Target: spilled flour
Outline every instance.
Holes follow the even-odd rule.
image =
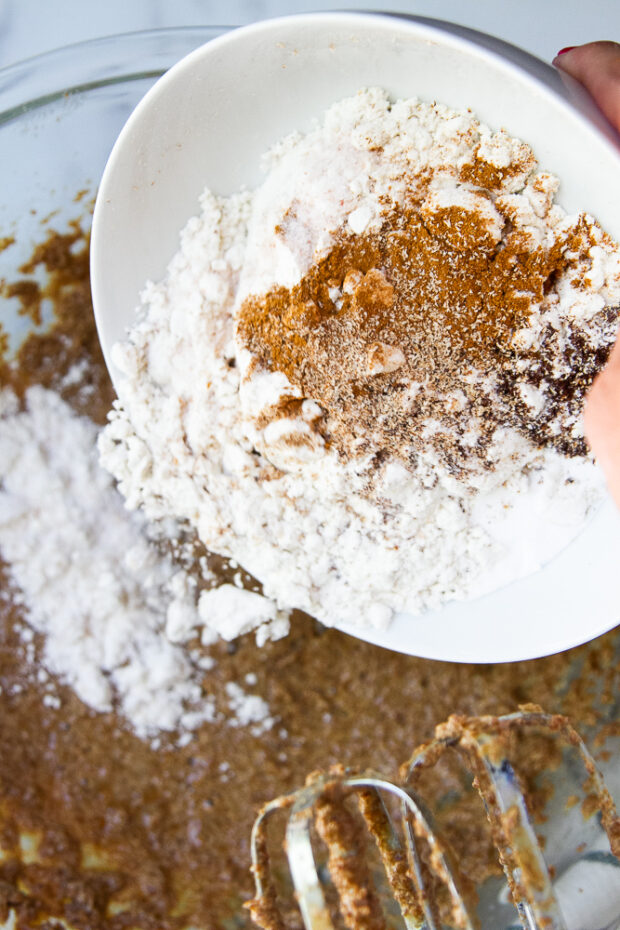
[[[198,634],[210,641],[216,634],[210,630],[209,601],[218,595],[218,588],[198,593],[197,578],[183,570],[157,545],[163,529],[170,540],[178,530],[171,522],[155,531],[141,514],[128,512],[109,475],[99,466],[96,445],[98,429],[88,418],[77,416],[57,394],[36,385],[28,389],[23,410],[10,388],[0,392],[0,552],[19,591],[13,599],[21,603],[31,627],[23,627],[22,636],[31,646],[32,628],[43,635],[41,662],[46,670],[71,686],[82,701],[99,712],[117,708],[140,737],[152,736],[161,730],[193,731],[204,723],[226,717],[230,725],[269,728],[273,722],[265,701],[230,681],[229,706],[218,707],[209,690],[209,672],[214,662],[210,656],[182,645]],[[243,629],[263,629],[278,616],[275,606],[262,597],[226,584],[217,601],[217,624],[226,612],[231,625],[241,609]],[[45,695],[47,706],[58,706],[58,697]],[[214,583],[206,570],[200,581]]]
[[[584,395],[615,337],[620,289],[619,249],[588,215],[568,216],[553,200],[559,181],[539,167],[527,144],[481,125],[473,114],[411,100],[392,103],[376,88],[334,105],[312,133],[287,137],[266,156],[266,179],[258,190],[220,198],[205,190],[199,215],[189,221],[163,281],[145,286],[140,313],[126,343],[115,348],[119,396],[99,443],[103,465],[117,478],[128,505],[153,519],[180,518],[189,522],[209,549],[233,558],[257,578],[278,608],[302,608],[325,623],[384,626],[399,609],[419,613],[454,599],[473,598],[537,569],[572,539],[602,497],[601,480],[584,444],[580,415]]]

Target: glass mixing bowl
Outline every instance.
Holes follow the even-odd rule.
[[[41,239],[41,220],[53,216],[53,226],[60,232],[71,220],[89,218],[98,182],[115,139],[130,113],[158,77],[185,54],[227,30],[220,27],[193,27],[132,33],[84,42],[26,60],[0,72],[0,161],[2,165],[3,196],[0,205],[0,236],[15,238],[15,244],[0,253],[0,278],[5,277],[30,256],[33,243]],[[15,341],[22,337],[29,323],[25,318],[13,316],[6,326]],[[86,192],[77,204],[76,194]]]
[[[14,280],[18,267],[26,261],[47,227],[63,232],[72,221],[79,220],[87,229],[97,184],[114,141],[133,108],[160,75],[188,52],[223,32],[223,28],[198,27],[154,31],[110,37],[71,46],[28,60],[0,72],[0,157],[3,173],[3,195],[0,205],[0,240],[13,240],[8,248],[0,248],[0,279]],[[498,883],[492,883],[483,896],[483,927],[502,930],[514,922],[514,911],[498,898]],[[605,881],[606,860],[593,858],[590,864],[603,870],[588,888],[578,889],[582,903],[592,897],[592,915],[600,902],[607,900],[606,927],[617,927],[617,916],[610,923],[609,887]],[[2,321],[14,349],[33,326],[33,322],[19,313],[17,300],[2,300]],[[617,797],[620,793],[619,754],[615,753],[602,765],[609,784]],[[560,829],[550,839],[551,846],[569,846],[575,837]],[[620,719],[617,702],[605,709],[605,718],[612,723]],[[240,907],[234,925],[247,926]],[[25,854],[28,850],[27,836],[21,844]],[[14,927],[10,919],[0,927]],[[41,327],[49,321],[44,312]],[[615,913],[620,915],[620,899]],[[209,875],[203,877],[208,888]],[[615,643],[620,646],[620,632]],[[594,922],[586,925],[594,930]]]

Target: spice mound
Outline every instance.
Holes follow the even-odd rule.
[[[257,419],[266,453],[270,455],[270,435],[282,443],[282,421],[300,414],[319,436],[304,428],[287,434],[288,454],[295,456],[295,445],[320,450],[331,444],[346,458],[369,454],[415,464],[418,452],[432,451],[452,474],[495,464],[487,452],[497,429],[509,424],[539,445],[551,444],[566,455],[585,455],[583,436],[563,431],[578,420],[584,389],[596,370],[596,360],[568,325],[566,334],[575,358],[569,379],[560,375],[541,386],[540,368],[548,349],[530,345],[534,314],[554,303],[558,295],[544,296],[556,277],[572,273],[578,282],[589,265],[589,250],[599,242],[596,228],[584,217],[551,230],[541,244],[533,243],[526,217],[517,214],[504,237],[499,233],[509,222],[483,195],[469,193],[466,199],[458,187],[385,214],[380,231],[362,236],[344,230],[327,256],[316,263],[293,289],[275,288],[266,295],[246,298],[237,317],[238,342],[252,354],[247,374],[277,371],[287,376],[291,391]],[[615,320],[615,313],[602,309],[593,323],[603,329]],[[304,417],[303,401],[314,400],[321,410]],[[552,179],[541,178],[541,187]]]
[[[151,518],[174,516],[191,522],[208,548],[235,559],[263,583],[265,593],[283,607],[302,608],[327,624],[386,625],[395,611],[423,612],[451,600],[476,597],[537,569],[570,541],[602,496],[600,479],[584,442],[580,419],[584,396],[615,338],[620,297],[620,252],[609,237],[588,214],[568,215],[554,200],[560,182],[540,167],[527,144],[481,124],[473,114],[411,100],[391,103],[383,91],[371,88],[333,106],[311,133],[286,137],[265,156],[266,178],[258,190],[220,198],[205,190],[199,215],[187,224],[163,282],[145,285],[139,320],[114,358],[123,375],[118,400],[99,444],[104,465],[116,476],[130,506],[143,507]]]

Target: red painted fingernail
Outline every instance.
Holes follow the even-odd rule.
[[[556,57],[560,57],[559,56],[568,52],[577,47],[575,46],[569,46],[564,48],[563,48],[558,52]]]

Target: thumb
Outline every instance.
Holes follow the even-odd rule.
[[[596,377],[586,399],[583,415],[586,438],[606,477],[609,488],[619,507],[620,505],[620,341],[617,341],[602,372]]]
[[[609,41],[598,41],[575,47],[558,54],[553,62],[554,66],[572,76],[587,89],[609,121],[620,131],[620,44]]]

